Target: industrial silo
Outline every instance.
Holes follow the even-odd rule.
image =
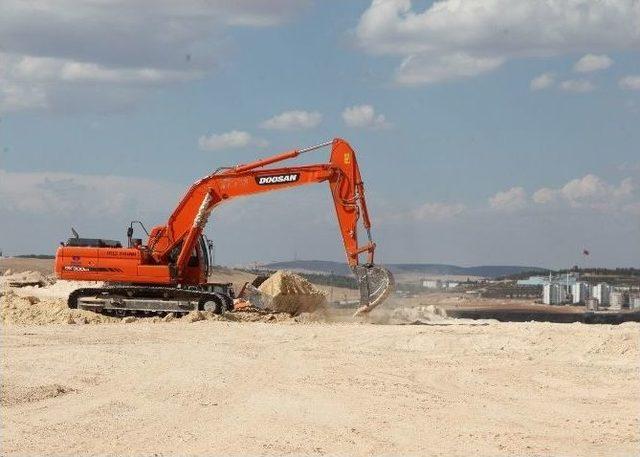
[[[597,311],[598,309],[598,301],[595,297],[590,297],[585,300],[585,305],[587,310],[593,311]]]
[[[588,283],[584,282],[577,282],[571,285],[572,303],[575,304],[581,304],[585,303],[590,296],[590,288]]]
[[[594,298],[598,299],[599,307],[608,306],[609,304],[610,286],[605,283],[600,283],[593,287],[592,294]]]
[[[548,283],[543,286],[543,304],[549,304],[556,305],[561,304],[565,302],[567,297],[566,289],[564,285],[551,283]]]
[[[623,308],[626,304],[626,293],[622,291],[611,291],[609,295],[609,309],[615,310],[619,310]]]

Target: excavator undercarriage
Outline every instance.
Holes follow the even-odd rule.
[[[152,286],[113,286],[101,288],[83,288],[73,291],[70,295],[68,301],[68,307],[87,310],[107,314],[121,315],[132,314],[152,314],[173,313],[178,315],[196,310],[213,312],[217,314],[232,310],[234,294],[231,284],[215,284],[211,283],[195,288],[184,289],[172,287]]]

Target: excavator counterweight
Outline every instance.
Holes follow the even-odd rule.
[[[346,141],[338,138],[328,142],[302,149],[290,151],[246,164],[220,168],[192,185],[164,224],[152,228],[145,243],[132,237],[134,220],[127,232],[129,246],[123,247],[118,241],[74,237],[57,249],[55,271],[59,279],[103,281],[110,285],[101,289],[79,289],[69,297],[69,307],[83,307],[100,311],[188,312],[194,309],[211,309],[219,312],[232,307],[233,291],[228,284],[209,283],[207,244],[203,232],[213,209],[224,202],[235,198],[324,182],[329,184],[348,264],[358,280],[361,300],[357,313],[367,313],[385,300],[395,284],[391,272],[373,263],[376,244],[372,241],[370,220],[364,193],[364,187],[354,151]],[[267,167],[329,145],[332,149],[328,163],[285,167]],[[367,236],[366,242],[361,244],[357,235],[363,229]]]

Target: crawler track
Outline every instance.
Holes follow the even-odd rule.
[[[68,307],[74,309],[83,309],[106,314],[116,314],[120,315],[141,313],[148,314],[161,314],[170,312],[179,313],[187,313],[194,310],[209,311],[219,314],[225,311],[233,309],[233,298],[229,293],[196,289],[185,289],[172,287],[142,286],[114,286],[103,288],[83,288],[73,291],[68,298]]]

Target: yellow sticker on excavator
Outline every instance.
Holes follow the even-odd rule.
[[[351,153],[348,152],[344,153],[344,164],[348,165],[349,163],[350,165],[350,154]]]

